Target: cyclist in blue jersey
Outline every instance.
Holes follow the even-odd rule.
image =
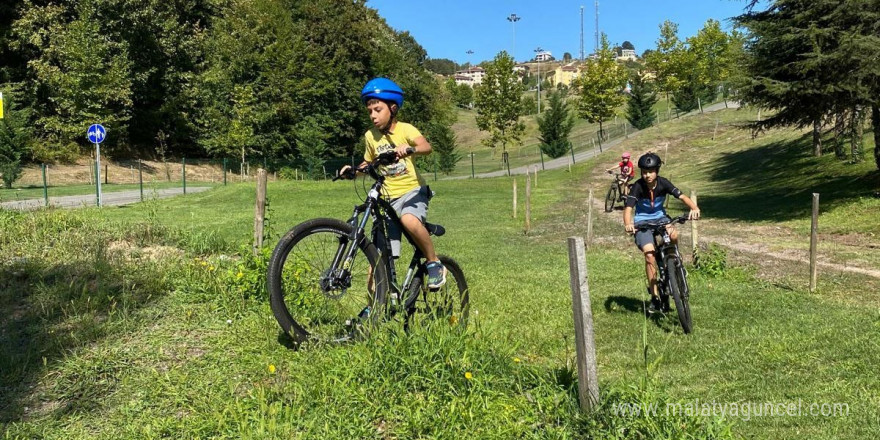
[[[657,287],[655,248],[653,235],[651,231],[643,230],[636,232],[637,224],[643,222],[652,222],[669,218],[664,207],[664,203],[667,195],[671,195],[681,200],[690,210],[688,218],[692,220],[700,219],[700,210],[696,203],[684,194],[668,180],[658,175],[662,162],[659,156],[653,153],[647,153],[640,157],[638,163],[642,177],[633,184],[625,202],[624,217],[624,222],[626,233],[635,234],[635,243],[644,254],[646,275],[649,282],[648,290],[651,296],[650,311],[668,310],[668,303],[662,305]],[[666,227],[673,242],[678,242],[678,232],[671,223]]]

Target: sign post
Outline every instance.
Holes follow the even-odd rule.
[[[92,124],[87,131],[87,137],[89,141],[95,145],[96,153],[96,171],[97,193],[97,198],[96,202],[98,207],[102,206],[101,178],[100,173],[100,143],[106,138],[106,130],[101,124]]]

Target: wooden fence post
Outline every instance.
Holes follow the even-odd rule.
[[[717,133],[717,129],[719,124],[719,121],[716,117],[716,122],[715,127],[713,131],[713,134],[712,139],[714,142]]]
[[[536,164],[534,171],[534,182],[536,189],[538,185],[538,167]]]
[[[592,246],[592,224],[593,218],[592,214],[593,202],[593,190],[591,187],[589,191],[588,202],[588,207],[587,230],[587,246]]]
[[[528,235],[530,228],[531,206],[530,200],[531,198],[531,177],[529,173],[527,173],[526,187],[525,192],[525,234]]]
[[[815,291],[817,283],[817,243],[818,239],[817,235],[819,206],[819,193],[812,193],[812,216],[811,229],[810,252],[810,291],[811,293]]]
[[[698,232],[697,225],[696,221],[691,221],[692,245],[692,261],[696,262],[698,258]],[[690,196],[694,204],[697,204],[697,195],[696,191],[692,190]]]
[[[513,180],[513,218],[517,218],[517,183],[515,177]]]
[[[265,212],[267,185],[267,171],[261,168],[257,171],[257,186],[255,212],[254,229],[255,227],[254,238],[254,253],[256,256],[263,244],[263,234],[265,218]]]
[[[598,378],[592,315],[590,299],[583,239],[579,237],[570,237],[567,239],[570,268],[570,283],[572,294],[572,306],[573,310],[578,371],[578,391],[580,406],[583,411],[590,411],[599,401]]]

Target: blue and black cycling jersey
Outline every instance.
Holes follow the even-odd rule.
[[[656,221],[667,217],[664,205],[667,194],[670,194],[676,198],[680,198],[682,194],[680,190],[672,184],[669,180],[658,176],[656,185],[653,190],[649,189],[647,184],[643,178],[639,179],[632,185],[631,190],[625,202],[625,206],[630,208],[635,207],[635,213],[634,222],[637,223],[647,221]]]

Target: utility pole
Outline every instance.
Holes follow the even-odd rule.
[[[595,0],[595,46],[594,53],[598,54],[600,34],[599,27],[599,1]]]
[[[583,22],[584,14],[584,7],[582,4],[580,7],[580,60],[582,64],[584,61],[584,20]]]
[[[515,50],[515,25],[517,21],[521,20],[521,17],[516,15],[514,12],[507,17],[507,20],[511,22],[513,25],[513,51],[512,55],[514,62],[515,63],[516,63]]]
[[[537,108],[538,114],[540,114],[541,108],[540,104],[541,100],[541,78],[540,73],[541,61],[537,59],[543,52],[543,50],[540,46],[533,51],[536,53],[536,61],[538,65],[538,84],[537,91],[538,89],[537,102]]]
[[[469,68],[473,67],[472,63],[471,56],[474,52],[473,50],[469,50],[465,52],[468,56],[467,63],[468,61],[469,67]]]

